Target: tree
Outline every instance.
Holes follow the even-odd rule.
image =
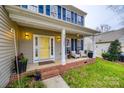
[[[96,28],[96,30],[100,32],[105,32],[110,31],[111,28],[112,27],[106,24],[103,24]]]
[[[123,25],[124,25],[124,5],[109,5],[108,8],[112,10],[114,13],[120,17],[120,24]]]
[[[120,44],[119,40],[114,40],[116,41],[112,41],[110,45],[107,53],[103,53],[102,56],[105,57],[107,57],[105,58],[111,61],[115,61],[118,60],[119,55],[121,52],[121,42]]]
[[[110,54],[110,58],[108,58],[112,61],[114,61],[118,60],[118,56],[121,52],[121,45],[119,41],[117,40],[116,40],[112,42],[111,43],[109,47],[108,52]]]

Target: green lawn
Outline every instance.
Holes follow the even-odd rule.
[[[116,87],[120,88],[124,88],[124,65],[113,62],[106,61],[99,58],[97,58],[96,61],[96,63],[91,64],[87,65],[74,69],[69,70],[68,72],[64,73],[62,77],[63,77],[66,82],[67,82],[70,87],[77,88],[91,88],[91,87],[95,88],[99,87],[104,88],[112,88]]]

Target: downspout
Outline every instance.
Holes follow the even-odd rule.
[[[14,34],[14,41],[15,53],[15,58],[17,70],[17,74],[19,87],[20,87],[20,79],[19,73],[18,60],[17,56],[18,57],[17,51],[16,38],[16,33],[14,29],[12,28],[11,27],[11,32],[15,33]]]

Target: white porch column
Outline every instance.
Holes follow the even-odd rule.
[[[61,36],[61,64],[64,65],[66,64],[66,60],[65,51],[65,41],[66,33],[65,29],[62,29]]]
[[[93,46],[93,58],[96,58],[96,44],[94,35],[92,36],[92,40],[93,44],[92,42]]]

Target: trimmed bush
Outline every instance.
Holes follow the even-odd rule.
[[[102,52],[102,57],[107,60],[109,59],[107,58],[111,55],[109,53],[105,52],[103,54]]]

